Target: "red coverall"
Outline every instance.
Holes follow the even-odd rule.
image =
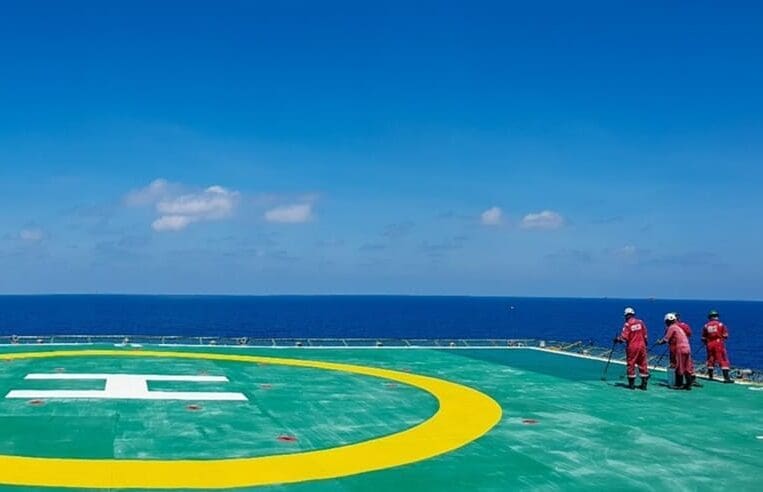
[[[635,366],[638,365],[639,369],[639,374],[642,378],[649,377],[647,358],[647,328],[644,322],[634,317],[625,321],[619,338],[626,343],[627,375],[630,378],[635,378]]]
[[[676,361],[675,366],[676,375],[681,376],[693,376],[694,370],[689,342],[684,330],[676,323],[667,328],[664,339],[668,341],[671,355]]]
[[[677,321],[676,324],[685,334],[687,338],[692,336],[692,332],[691,328],[689,324],[682,321]],[[670,361],[670,368],[676,368],[676,356],[674,351],[670,349],[670,355],[669,353]]]
[[[716,364],[720,365],[721,369],[726,370],[730,369],[730,363],[727,356],[725,345],[725,341],[728,337],[728,332],[726,327],[720,320],[711,320],[703,327],[702,340],[706,343],[707,353],[707,365],[708,369],[712,369]]]

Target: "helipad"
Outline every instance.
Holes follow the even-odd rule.
[[[0,488],[9,490],[70,489],[240,489],[297,491],[460,490],[582,490],[619,488],[625,490],[711,490],[718,484],[738,490],[755,490],[763,469],[763,400],[763,394],[735,385],[708,384],[692,392],[673,391],[654,383],[648,392],[634,392],[600,381],[602,363],[529,349],[435,350],[286,349],[142,347],[42,347],[3,347],[0,360]],[[621,367],[613,368],[614,381]]]

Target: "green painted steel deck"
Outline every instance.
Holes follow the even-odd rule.
[[[621,365],[610,366],[608,381],[601,381],[603,362],[533,349],[283,349],[150,347],[154,350],[253,355],[351,364],[433,377],[471,387],[497,401],[503,411],[500,421],[488,433],[462,447],[442,455],[398,467],[330,479],[249,488],[260,491],[309,492],[415,491],[614,490],[760,490],[763,477],[763,392],[749,386],[707,382],[692,391],[677,391],[664,386],[665,373],[654,373],[648,392],[624,389]],[[315,368],[209,360],[142,357],[136,348],[84,347],[137,352],[128,357],[59,357],[7,360],[7,354],[35,351],[72,350],[68,347],[33,346],[0,348],[0,456],[102,460],[213,460],[270,456],[336,448],[402,432],[430,419],[438,410],[438,400],[426,391],[383,378]],[[121,399],[5,398],[11,391],[104,390],[104,380],[27,380],[28,374],[144,374],[225,376],[228,383],[149,381],[149,391],[188,392],[229,392],[245,394],[247,401],[196,401]],[[3,491],[38,490],[42,487],[0,486]]]

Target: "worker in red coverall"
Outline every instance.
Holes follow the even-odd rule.
[[[671,354],[675,361],[675,389],[691,390],[694,372],[693,363],[691,357],[691,350],[688,338],[685,332],[680,326],[675,313],[669,313],[665,315],[666,331],[664,337],[656,343],[661,344],[668,343]]]
[[[706,345],[707,353],[707,360],[708,376],[712,381],[714,368],[716,364],[720,366],[723,373],[724,383],[733,383],[729,375],[730,365],[726,350],[725,343],[728,338],[728,331],[724,323],[719,320],[719,313],[715,310],[711,310],[708,315],[709,322],[704,325],[702,333],[702,341]]]
[[[675,312],[676,322],[677,326],[683,331],[686,336],[689,343],[690,351],[691,349],[691,345],[690,340],[692,336],[692,330],[689,324],[683,321],[679,312]],[[670,353],[671,368],[675,368],[676,366],[675,354],[672,350]],[[693,371],[693,362],[692,365],[692,369],[691,380],[693,385],[699,386],[696,382],[696,377]]]
[[[649,376],[647,361],[647,337],[648,337],[646,324],[635,316],[636,314],[633,308],[627,307],[624,312],[625,321],[620,335],[613,340],[614,343],[626,343],[627,373],[629,389],[634,389],[636,376],[635,369],[638,365],[641,379],[640,389],[646,390]]]

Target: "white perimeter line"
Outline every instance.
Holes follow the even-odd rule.
[[[130,376],[138,376],[146,381],[177,382],[229,382],[229,379],[225,376],[193,375],[172,375],[130,374]],[[51,374],[37,373],[28,374],[24,379],[29,380],[107,380],[115,375],[113,374],[93,374],[57,373]]]

